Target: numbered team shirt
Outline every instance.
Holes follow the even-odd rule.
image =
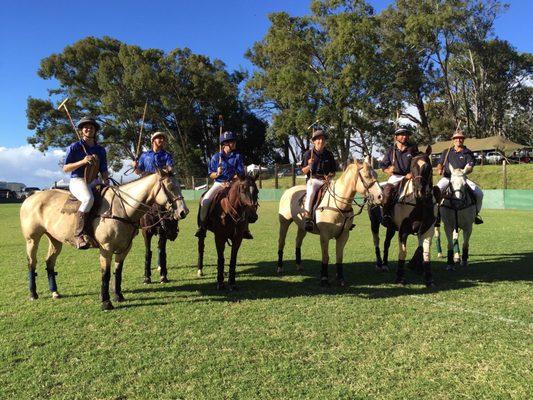
[[[449,178],[451,175],[450,164],[452,168],[460,168],[462,169],[469,165],[473,167],[475,164],[475,158],[471,150],[466,147],[461,148],[460,150],[456,150],[455,147],[448,150],[450,151],[446,161],[446,165],[444,165],[444,160],[446,159],[446,155],[448,151],[444,151],[441,155],[441,158],[439,162],[444,168],[444,177]]]
[[[171,154],[164,150],[160,150],[156,152],[152,150],[143,153],[140,157],[138,163],[138,169],[142,172],[151,173],[155,173],[157,169],[161,169],[167,166],[173,167],[173,159]]]
[[[83,148],[84,146],[88,154],[97,156],[99,161],[99,172],[104,173],[108,171],[106,151],[103,147],[97,144],[90,146],[82,140],[76,142],[69,146],[66,153],[65,164],[69,164],[80,161],[85,158],[86,154]],[[84,178],[85,166],[82,166],[74,170],[70,174],[71,178]]]
[[[219,161],[220,157],[222,160],[220,164],[222,168],[222,173],[214,180],[217,182],[228,182],[236,175],[244,176],[244,166],[242,157],[240,153],[236,151],[234,151],[229,154],[216,153],[211,159],[208,170],[209,174],[216,173],[219,166]]]

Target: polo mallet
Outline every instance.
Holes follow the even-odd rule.
[[[84,173],[86,183],[91,183],[98,176],[99,168],[99,161],[97,155],[92,155],[95,159],[95,163],[90,163],[88,167],[86,167]],[[67,98],[58,106],[58,110],[64,109],[68,117],[72,127],[77,136],[80,141],[82,141],[82,138],[77,129],[73,121],[70,113],[67,107],[66,103],[68,102],[69,98]],[[82,143],[82,148],[86,156],[90,156],[85,146]]]
[[[219,135],[221,136],[223,132],[224,122],[223,116],[221,115],[218,116],[219,122]],[[222,163],[222,143],[219,143],[219,152],[220,154],[218,162],[218,167],[220,167]]]
[[[448,159],[449,154],[451,150],[454,145],[453,139],[452,138],[450,147],[448,149],[447,153],[446,153],[444,161],[442,165],[443,171],[444,169]],[[457,126],[455,132],[457,132],[460,130],[460,126],[462,121],[460,119]]]
[[[66,103],[68,102],[69,98],[67,98],[58,106],[58,110],[64,109],[67,115],[72,127],[78,138],[81,142],[82,139],[73,121],[70,113],[67,107]],[[88,153],[84,146],[82,146],[84,151],[87,156],[88,154]]]
[[[136,153],[136,160],[138,160],[140,151],[141,142],[144,125],[145,117],[147,109],[147,99],[144,106],[144,107],[141,124],[138,140],[137,144]]]
[[[315,131],[315,127],[320,121],[320,119],[317,119],[316,121],[307,127],[307,131],[308,130],[312,128],[312,133],[313,135]],[[314,147],[313,145],[311,149],[311,153],[310,158],[312,163],[314,160],[314,150],[313,152]]]
[[[393,142],[393,154],[392,165],[394,166],[396,159],[395,155],[396,151],[396,147],[395,149],[396,143],[396,136],[394,133]],[[396,115],[396,119],[394,125],[395,130],[398,129],[399,125],[399,119],[401,114],[400,110],[397,110]]]

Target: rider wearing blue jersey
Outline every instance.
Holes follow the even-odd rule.
[[[173,159],[171,154],[165,150],[164,150],[167,139],[167,135],[163,132],[156,132],[151,135],[151,150],[142,153],[138,161],[133,161],[133,166],[137,174],[155,173],[157,169],[161,169],[165,168],[170,169],[173,165]]]
[[[243,159],[240,153],[235,150],[236,146],[236,136],[233,132],[227,131],[220,135],[219,139],[222,151],[213,155],[210,161],[208,169],[209,177],[214,180],[213,184],[203,197],[200,203],[199,226],[195,236],[200,237],[205,237],[207,226],[207,218],[212,200],[218,192],[229,185],[231,180],[239,176],[244,176],[245,174]],[[243,238],[248,239],[253,238],[249,230],[245,230]]]
[[[76,247],[79,249],[87,249],[89,246],[89,239],[84,232],[84,228],[87,216],[95,200],[91,188],[101,181],[95,179],[91,182],[86,182],[85,175],[85,171],[88,165],[98,163],[98,171],[107,185],[109,177],[106,152],[104,148],[96,143],[96,134],[100,128],[100,126],[95,119],[88,117],[83,117],[78,123],[77,127],[82,136],[82,140],[76,142],[69,146],[66,155],[65,164],[63,168],[64,172],[70,173],[70,178],[69,189],[73,196],[77,198],[81,203],[77,213],[77,219],[75,233]]]

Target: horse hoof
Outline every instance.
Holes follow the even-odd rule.
[[[60,299],[61,297],[61,296],[57,291],[53,291],[55,292],[52,292],[52,298],[55,299]]]
[[[234,285],[229,285],[228,289],[230,290],[228,291],[238,291],[239,289],[239,287],[237,285],[233,284]]]
[[[143,281],[144,284],[150,284],[151,282],[151,278],[149,277],[145,277]]]
[[[330,282],[326,279],[321,279],[320,284],[321,287],[330,287]]]
[[[456,270],[455,265],[446,265],[446,270],[448,271],[452,271],[452,272]]]
[[[115,309],[114,308],[114,307],[111,302],[112,301],[106,300],[108,301],[103,301],[101,306],[103,311],[107,311]]]
[[[160,283],[169,283],[169,281],[167,277],[166,276],[162,276],[160,279]]]
[[[389,272],[388,266],[386,265],[384,265],[380,266],[376,265],[375,270],[378,272]]]
[[[224,283],[217,283],[216,288],[219,291],[225,290],[226,288]]]
[[[204,276],[203,270],[202,269],[198,269],[197,272],[197,277],[201,277]]]
[[[341,287],[345,287],[346,285],[346,283],[344,279],[340,279],[342,280],[338,280],[338,285]]]
[[[404,278],[396,278],[395,283],[404,286],[406,285],[406,279]]]
[[[468,267],[468,262],[466,261],[461,261],[460,266],[464,268]]]
[[[37,300],[39,296],[38,295],[35,291],[34,293],[31,293],[29,299],[33,301],[33,300]]]
[[[303,270],[303,266],[301,264],[297,264],[296,266],[296,270],[300,272],[304,271]]]
[[[114,296],[114,300],[118,302],[124,302],[125,300],[124,296],[121,294],[115,294]]]
[[[429,289],[434,288],[436,287],[435,283],[432,281],[427,282],[425,283],[426,287],[427,288]]]
[[[441,252],[440,251],[437,255],[438,258],[443,258],[443,253]]]
[[[278,267],[276,271],[277,271],[277,274],[281,276],[283,273],[283,269],[280,267]]]

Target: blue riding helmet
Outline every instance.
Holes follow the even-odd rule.
[[[236,141],[237,138],[235,133],[234,133],[230,131],[226,131],[219,136],[219,140],[220,144],[223,144],[224,142],[231,141]]]
[[[395,130],[394,135],[395,136],[402,134],[405,135],[410,135],[412,134],[412,130],[410,127],[406,126],[400,126]]]

